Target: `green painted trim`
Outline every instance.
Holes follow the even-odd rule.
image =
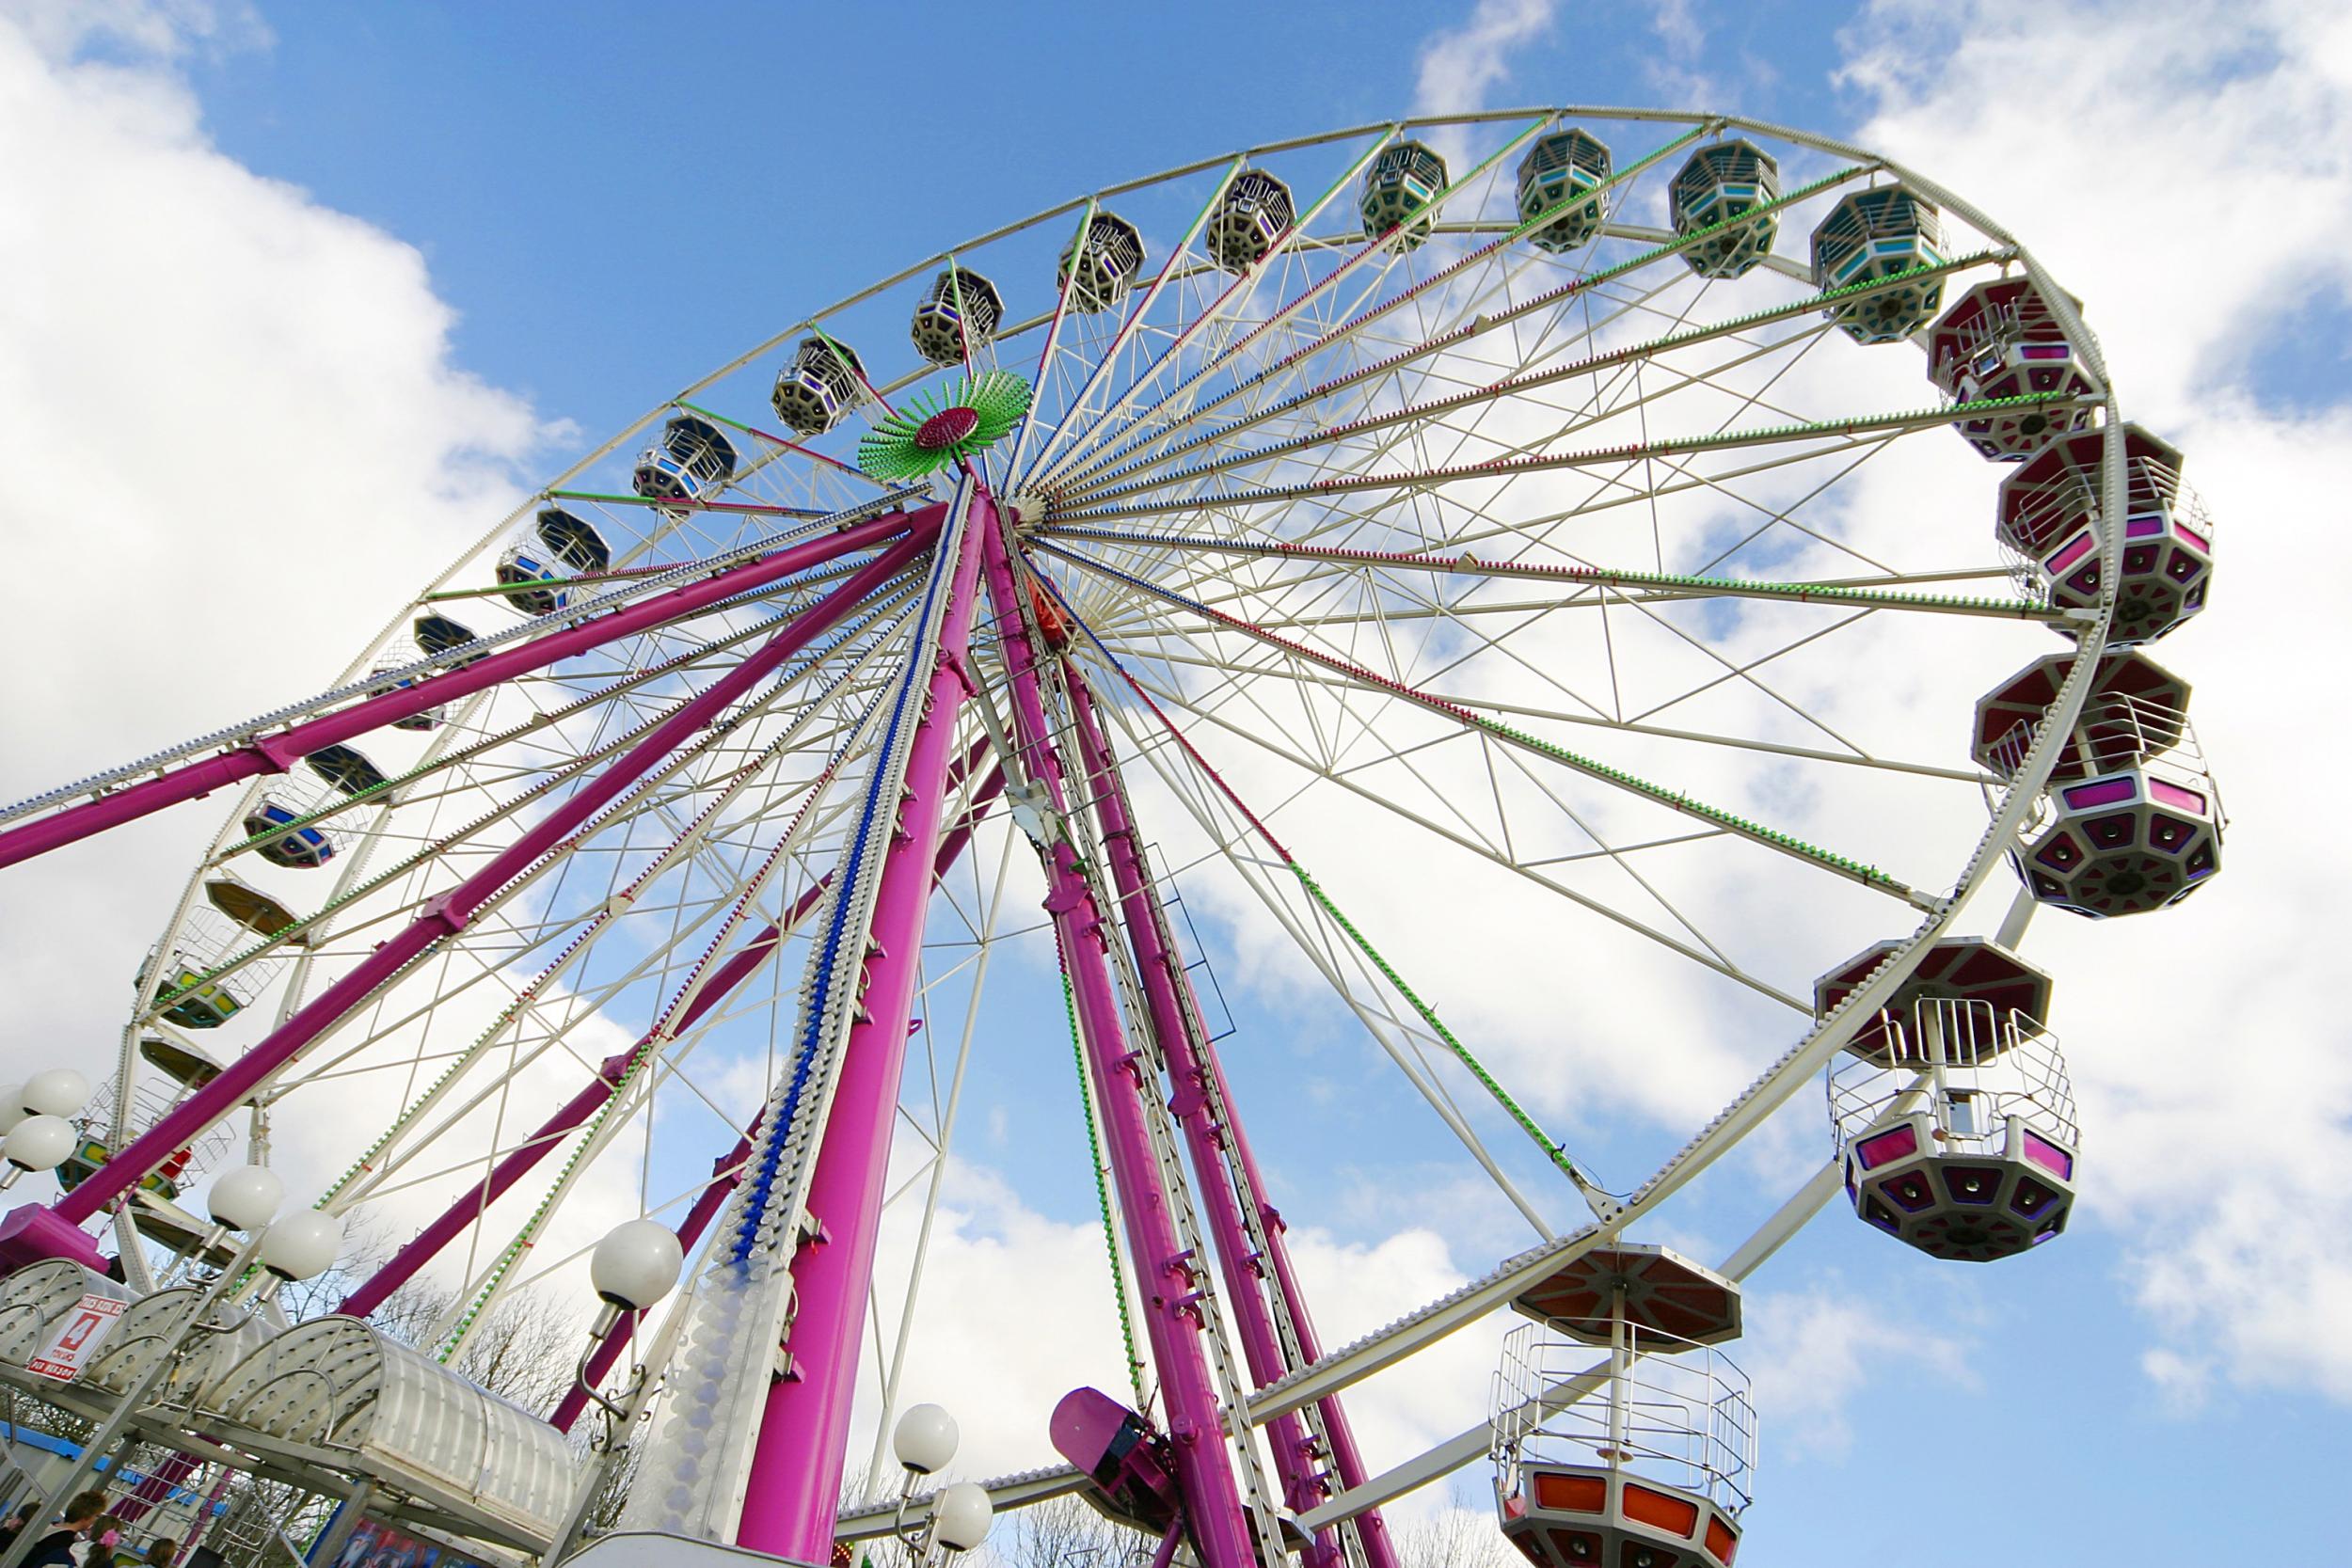
[[[1077,1072],[1091,1172],[1093,1176],[1112,1289],[1119,1318],[1127,1370],[1137,1412],[1148,1408],[1142,1361],[1137,1354],[1120,1260],[1119,1246],[1091,1097],[1087,1088],[1087,1065],[1071,981],[1066,972],[1061,975],[1065,1008]]]
[[[1556,1167],[1581,1190],[1592,1185],[1568,1154],[1565,1144],[1548,1134],[1504,1088],[1352,923],[1301,864],[1285,857],[1287,865],[1314,902],[1355,944],[1428,1027]]]

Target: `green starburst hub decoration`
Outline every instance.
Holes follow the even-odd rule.
[[[1003,371],[989,371],[968,378],[938,401],[921,395],[880,420],[858,443],[858,467],[872,478],[888,482],[910,482],[958,463],[988,448],[1010,431],[1029,409],[1030,388],[1019,376]]]

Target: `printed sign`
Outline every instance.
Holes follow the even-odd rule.
[[[322,1562],[319,1548],[333,1533],[335,1521],[351,1505],[347,1500],[314,1538],[304,1560],[311,1568],[483,1568],[480,1564],[448,1545],[400,1530],[379,1520],[362,1516],[331,1563]]]
[[[123,1300],[89,1292],[61,1321],[58,1328],[26,1364],[29,1371],[61,1382],[71,1381],[80,1372],[107,1337],[126,1307]]]

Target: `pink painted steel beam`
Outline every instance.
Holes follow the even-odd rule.
[[[170,1560],[167,1568],[176,1568],[188,1560],[217,1519],[225,1515],[228,1511],[220,1506],[230,1483],[236,1471],[227,1465],[221,1465],[213,1486],[205,1500],[195,1526]]]
[[[1200,771],[1212,781],[1244,819],[1286,865],[1296,866],[1291,852],[1159,705],[1147,689],[1114,659],[1111,664],[1131,690]],[[1288,1251],[1284,1225],[1269,1205],[1263,1210],[1276,1283],[1285,1299],[1294,1304],[1294,1328],[1302,1356],[1309,1365],[1321,1358],[1322,1352]],[[1334,1466],[1345,1490],[1360,1486],[1367,1472],[1348,1424],[1335,1399],[1324,1402],[1327,1428],[1332,1438]],[[1252,1191],[1262,1196],[1267,1190],[1237,1116],[1232,1131],[1234,1151]],[[1230,1107],[1233,1101],[1219,1055],[1212,1044],[1203,1051],[1208,1070],[1214,1075],[1219,1101]],[[1383,1521],[1375,1525],[1381,1550],[1394,1554]],[[1364,1537],[1368,1555],[1373,1547],[1369,1530]],[[1188,974],[1181,980],[1188,994],[1191,988]],[[1199,1016],[1197,999],[1192,1009]]]
[[[1226,1131],[1251,1193],[1257,1196],[1274,1289],[1288,1305],[1301,1365],[1311,1365],[1322,1356],[1319,1338],[1287,1244],[1286,1223],[1264,1196],[1266,1186],[1241,1120],[1219,1054],[1212,1042],[1202,1041],[1201,1062],[1232,1120]],[[1343,1490],[1359,1486],[1368,1475],[1349,1421],[1337,1396],[1320,1402],[1319,1407],[1332,1449],[1332,1462]],[[1382,1516],[1375,1509],[1358,1517],[1365,1557],[1374,1568],[1393,1568],[1397,1555]],[[1179,969],[1178,975],[1195,1017],[1200,1016],[1196,997],[1191,996],[1191,979]]]
[[[1144,1322],[1167,1412],[1172,1456],[1193,1544],[1206,1568],[1256,1568],[1255,1536],[1244,1513],[1201,1335],[1204,1329],[1193,1283],[1194,1261],[1182,1243],[1145,1117],[1136,1057],[1124,1039],[1117,995],[1104,957],[1110,935],[1066,836],[1047,854],[1048,909],[1072,990],[1128,1242],[1144,1298]],[[1043,783],[1058,813],[1069,811],[1064,771],[1044,710],[1036,657],[1022,618],[1020,590],[1001,532],[992,528],[982,535],[985,570],[1011,689],[1016,744],[1032,775]]]
[[[81,1255],[56,1227],[77,1227],[132,1188],[147,1172],[250,1095],[373,992],[448,937],[463,929],[472,915],[513,879],[564,842],[680,746],[908,566],[929,546],[927,536],[911,536],[891,547],[779,629],[770,641],[661,720],[637,744],[456,887],[432,900],[423,915],[381,945],[205,1085],[185,1099],[46,1211],[22,1208],[0,1222],[0,1258],[14,1266],[42,1257]]]
[[[1231,1307],[1253,1380],[1260,1386],[1289,1370],[1269,1304],[1250,1268],[1257,1257],[1224,1166],[1219,1130],[1209,1116],[1182,1000],[1176,992],[1170,954],[1160,934],[1152,891],[1143,872],[1136,833],[1089,695],[1076,672],[1065,673],[1078,752],[1095,809],[1153,1036],[1167,1062],[1173,1090],[1168,1105],[1183,1128]],[[1327,1495],[1304,1422],[1293,1412],[1268,1424],[1274,1457],[1290,1508],[1303,1513]],[[1336,1568],[1342,1555],[1333,1531],[1316,1535],[1302,1555],[1308,1568]]]
[[[184,764],[90,800],[0,832],[0,869],[163,809],[262,774],[283,772],[303,756],[609,642],[695,614],[722,601],[901,534],[923,541],[936,531],[944,509],[934,506],[910,514],[893,513],[715,573],[705,579],[384,693],[199,762]]]
[[[162,1503],[198,1468],[200,1461],[183,1451],[175,1451],[145,1476],[129,1497],[117,1499],[110,1511],[125,1524],[135,1524],[149,1512]]]
[[[976,484],[963,523],[953,534],[955,556],[938,625],[936,657],[909,749],[898,800],[879,802],[890,832],[868,924],[856,1022],[850,1023],[810,1180],[807,1212],[821,1229],[790,1262],[795,1307],[787,1344],[792,1370],[769,1384],[738,1525],[738,1544],[772,1555],[812,1562],[831,1560],[861,1342],[922,947],[946,807],[955,716],[971,689],[967,657],[980,560],[975,537],[993,536],[994,513]],[[752,1367],[768,1353],[764,1347],[745,1346]]]
[[[1151,696],[1150,692],[1114,659],[1111,664],[1132,691],[1200,771],[1212,781],[1256,832],[1286,865],[1296,866],[1290,851]],[[1294,1308],[1293,1327],[1306,1363],[1320,1359],[1322,1352],[1287,1247],[1286,1227],[1269,1204],[1263,1211],[1276,1285]],[[1367,1473],[1350,1427],[1336,1400],[1324,1402],[1327,1428],[1332,1439],[1334,1466],[1345,1490],[1360,1485]],[[1267,1189],[1236,1114],[1232,1133],[1234,1151],[1252,1191],[1262,1196]],[[1231,1107],[1233,1101],[1218,1053],[1211,1044],[1203,1050],[1207,1069],[1214,1075],[1219,1101]],[[1394,1555],[1383,1520],[1371,1527],[1363,1537],[1368,1554],[1374,1549],[1372,1531],[1376,1529],[1380,1550]],[[1188,995],[1192,990],[1188,974],[1180,978]],[[1197,998],[1193,1004],[1194,1016],[1199,1016]]]
[[[691,1257],[710,1222],[735,1185],[758,1126],[758,1120],[732,1152],[714,1164],[712,1178],[676,1231],[683,1254]],[[999,765],[981,782],[956,828],[942,842],[935,863],[935,879],[943,879],[961,854],[989,804],[1001,793],[1004,772]],[[600,1386],[623,1351],[643,1313],[629,1310],[609,1331],[590,1358],[585,1380],[587,1386]],[[562,1400],[548,1419],[558,1430],[568,1432],[587,1405],[588,1394],[577,1384]],[[977,762],[987,743],[977,743],[956,772],[961,772]],[[760,940],[772,946],[779,928],[771,926]],[[811,889],[811,895],[820,894],[830,882],[830,875]],[[802,912],[797,906],[792,918]]]
[[[1216,1050],[1196,1027],[1201,1015],[1145,863],[1122,779],[1098,721],[1089,689],[1073,669],[1066,675],[1075,733],[1150,1018],[1172,1082],[1171,1108],[1183,1129],[1251,1376],[1260,1387],[1295,1370],[1282,1348],[1273,1300],[1284,1303],[1303,1356],[1311,1361],[1313,1335],[1303,1298],[1289,1273],[1281,1220],[1268,1204]],[[1304,1421],[1289,1413],[1267,1425],[1289,1505],[1301,1513],[1326,1500],[1330,1492]],[[1343,1410],[1335,1398],[1318,1407],[1344,1486],[1343,1454],[1360,1469],[1360,1457]],[[1368,1568],[1395,1568],[1395,1555],[1383,1521],[1375,1510],[1358,1520]],[[1309,1568],[1336,1568],[1343,1555],[1333,1531],[1316,1535],[1303,1557]],[[1228,1154],[1242,1169],[1269,1255],[1261,1259],[1248,1235],[1244,1196],[1233,1180]],[[1223,1123],[1213,1114],[1212,1103],[1223,1107]]]

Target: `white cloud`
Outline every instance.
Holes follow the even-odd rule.
[[[2179,1416],[2191,1416],[2203,1409],[2209,1397],[2212,1369],[2209,1363],[2159,1346],[2146,1351],[2141,1357],[2142,1370],[2162,1393],[2168,1409]]]
[[[1701,54],[1707,41],[1706,29],[1695,12],[1692,0],[1651,0],[1651,31],[1677,56],[1686,60]]]
[[[1538,40],[1550,29],[1558,0],[1481,0],[1467,21],[1458,26],[1434,35],[1424,42],[1419,57],[1415,112],[1422,115],[1470,112],[1486,107],[1490,90],[1512,77],[1512,51]]]
[[[1863,92],[1872,106],[1860,136],[1977,199],[2023,236],[2057,273],[2094,290],[2090,317],[2117,359],[2119,383],[2137,417],[2208,420],[2243,396],[2246,371],[2296,309],[2351,289],[2352,165],[2341,132],[2352,111],[2352,15],[2340,7],[2173,0],[2130,6],[2104,0],[2058,8],[1995,0],[1958,7],[1880,0],[1848,36],[1843,83]]]
[[[206,139],[197,103],[167,58],[210,13],[124,5],[99,9],[39,6],[0,20],[0,137],[12,149],[0,181],[0,263],[11,280],[0,305],[0,397],[11,411],[0,434],[0,503],[14,580],[46,588],[13,597],[0,638],[9,667],[51,676],[11,681],[3,702],[8,734],[41,738],[0,756],[0,792],[14,798],[144,746],[235,720],[333,679],[387,611],[386,584],[426,579],[512,502],[517,460],[534,454],[550,434],[525,403],[458,370],[450,354],[453,311],[437,296],[415,248],[221,155]],[[114,1034],[117,991],[176,891],[199,806],[17,871],[7,913],[7,962],[18,975],[103,968],[78,993],[42,985],[16,1037],[93,1041]],[[70,52],[83,41],[105,44],[103,61]]]
[[[954,1160],[930,1243],[910,1355],[901,1385],[901,1406],[929,1401],[947,1406],[962,1429],[956,1473],[975,1478],[1054,1463],[1046,1428],[1053,1403],[1073,1387],[1090,1385],[1124,1402],[1130,1401],[1102,1229],[1094,1223],[1059,1224],[1033,1211],[993,1170]],[[886,1326],[895,1333],[895,1307],[911,1263],[919,1200],[885,1216],[875,1272],[892,1309]],[[871,1342],[864,1347],[848,1462],[852,1476],[866,1464],[879,1414],[880,1370]],[[894,1156],[899,1170],[912,1168],[903,1149]]]
[[[221,6],[207,0],[9,0],[0,7],[0,17],[19,27],[44,55],[62,59],[90,41],[103,41],[130,54],[155,58],[176,58],[190,53],[263,46],[270,41],[270,33],[254,8],[239,0]]]
[[[2045,915],[2032,940],[2059,978],[2056,1008],[2084,1104],[2086,1212],[2127,1239],[2135,1287],[2161,1342],[2142,1365],[2178,1403],[2216,1374],[2253,1386],[2313,1386],[2352,1400],[2352,1350],[2338,1330],[2352,1303],[2352,1273],[2329,1241],[2352,1229],[2342,1173],[2352,1165],[2352,1076],[2329,977],[2338,971],[2345,845],[2312,818],[2312,787],[2352,763],[2340,728],[2318,718],[2346,670],[2335,615],[2300,606],[2287,585],[2343,581],[2352,556],[2328,508],[2352,436],[2352,404],[2340,378],[2285,411],[2257,397],[2262,357],[2288,346],[2301,311],[2343,312],[2352,278],[2352,11],[2289,4],[1927,5],[1882,0],[1848,36],[1845,78],[1872,106],[1856,136],[1979,200],[2084,293],[2127,412],[2183,447],[2189,475],[2220,520],[2222,555],[2213,610],[2154,652],[2196,687],[2193,715],[2234,819],[2223,881],[2178,911],[2108,928]]]
[[[1751,1374],[1756,1409],[1769,1428],[1773,1454],[1796,1458],[1813,1455],[1835,1459],[1848,1450],[1852,1435],[1845,1412],[1854,1398],[1898,1365],[1931,1373],[1949,1386],[1964,1389],[1976,1386],[1968,1366],[1968,1340],[1927,1327],[1915,1316],[1888,1313],[1878,1296],[1856,1297],[1818,1288],[1799,1292],[1751,1293],[1744,1305],[1744,1338],[1730,1353]]]
[[[1698,68],[1706,50],[1708,35],[1692,0],[1650,0],[1650,29],[1658,44],[1657,52],[1645,61],[1644,74],[1661,101],[1676,107],[1724,106],[1721,90],[1713,76]]]
[[[1059,1224],[1034,1212],[995,1171],[954,1160],[933,1230],[901,1402],[937,1402],[956,1413],[963,1433],[956,1472],[979,1477],[1052,1462],[1045,1435],[1051,1406],[1066,1390],[1088,1383],[1129,1402],[1101,1229],[1091,1222]],[[1373,1244],[1342,1243],[1319,1229],[1290,1231],[1291,1249],[1325,1345],[1343,1344],[1466,1282],[1444,1238],[1427,1229],[1405,1228]],[[1372,1469],[1400,1462],[1480,1418],[1503,1323],[1492,1322],[1463,1332],[1351,1390],[1344,1402]],[[911,1263],[915,1204],[885,1219],[876,1275],[889,1303]],[[863,1366],[848,1465],[852,1473],[865,1463],[879,1411],[871,1344]],[[1442,1488],[1411,1498],[1391,1512],[1407,1519],[1445,1503]]]
[[[1456,1259],[1447,1238],[1431,1229],[1405,1228],[1373,1244],[1343,1244],[1323,1232],[1301,1228],[1290,1233],[1293,1252],[1325,1346],[1344,1345],[1467,1282],[1465,1261],[1483,1271],[1482,1256]],[[1467,1328],[1348,1392],[1344,1404],[1374,1472],[1398,1463],[1482,1418],[1502,1333],[1518,1320],[1497,1317]],[[1418,1501],[1430,1506],[1440,1499],[1434,1495]]]
[[[452,359],[453,309],[437,296],[416,248],[220,153],[175,62],[191,53],[265,45],[267,33],[244,7],[19,4],[0,11],[0,523],[17,592],[0,624],[0,656],[19,673],[0,699],[0,794],[13,799],[148,745],[231,721],[331,682],[390,610],[388,585],[426,580],[513,503],[517,469],[556,434],[521,399],[466,373]],[[65,1058],[110,1072],[133,972],[186,876],[217,797],[14,869],[0,917],[0,971],[17,1002],[5,1067],[12,1073]],[[279,1131],[278,1153],[297,1196],[316,1191],[385,1120],[386,1078],[354,1079]],[[205,1042],[230,1054],[251,1042],[250,1021]],[[539,1078],[576,1085],[580,1069],[550,1058]]]
[[[450,357],[454,311],[436,295],[417,249],[226,158],[209,144],[188,87],[148,46],[160,13],[129,8],[103,62],[43,51],[42,35],[0,20],[0,112],[13,154],[0,179],[9,216],[0,233],[11,287],[0,303],[0,388],[10,407],[0,503],[19,579],[59,584],[60,593],[21,600],[4,629],[15,663],[52,663],[72,678],[13,684],[7,699],[11,731],[45,738],[7,757],[7,788],[50,783],[65,768],[115,761],[127,744],[179,736],[334,675],[382,613],[384,584],[430,577],[516,493],[515,461],[536,453],[550,434],[524,403],[460,371]]]

